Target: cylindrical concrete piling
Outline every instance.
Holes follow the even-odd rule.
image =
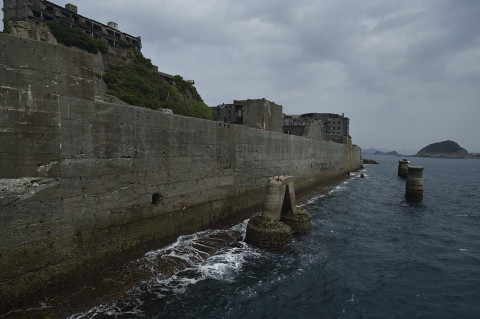
[[[247,228],[245,241],[258,247],[263,249],[276,250],[288,245],[292,240],[292,232],[291,227],[279,221],[264,220],[260,215],[250,218]]]
[[[406,181],[406,198],[414,200],[423,200],[423,172],[424,168],[420,166],[408,166],[408,175]]]
[[[256,216],[250,219],[247,228],[245,242],[252,244],[263,249],[279,249],[292,242],[292,233],[297,234],[303,233],[311,231],[311,215],[302,208],[296,207],[295,202],[295,195],[294,178],[291,176],[276,176],[269,179],[266,190],[263,208],[261,216]]]
[[[311,215],[306,211],[302,208],[296,206],[292,211],[285,213],[281,215],[280,221],[287,225],[291,227],[292,234],[300,234],[310,232],[312,227],[311,219]]]
[[[408,167],[411,163],[412,162],[405,159],[399,161],[398,172],[398,176],[402,178],[407,178],[408,174]]]

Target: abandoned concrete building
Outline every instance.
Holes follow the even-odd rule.
[[[290,115],[282,114],[282,106],[264,99],[249,99],[247,100],[234,100],[232,104],[223,104],[210,108],[217,114],[217,121],[230,124],[236,124],[294,135],[301,136],[305,136],[306,126],[316,123],[321,131],[319,133],[323,139],[344,144],[344,138],[349,136],[349,119],[342,115],[331,113],[308,113],[300,115]]]
[[[339,139],[344,136],[349,136],[349,118],[347,118],[342,115],[331,113],[308,113],[300,115],[283,115],[283,123],[284,133],[298,135],[299,132],[303,131],[302,128],[309,120],[312,120],[320,122],[323,128],[323,136],[328,139]]]
[[[233,100],[233,104],[223,104],[210,108],[217,114],[217,120],[224,123],[244,125],[249,127],[258,128],[270,131],[283,132],[282,125],[282,106],[263,98],[261,99]]]
[[[105,25],[94,20],[82,16],[77,13],[77,6],[70,4],[66,4],[64,8],[48,1],[42,0],[3,0],[4,22],[11,24],[14,21],[26,21],[34,23],[39,23],[53,20],[65,23],[73,27],[79,28],[92,37],[112,46],[116,46],[121,44],[140,51],[142,47],[140,36],[136,37],[130,35],[119,31],[117,22],[109,22]]]
[[[311,119],[303,118],[302,118],[298,115],[289,115],[283,114],[283,132],[286,134],[301,136],[302,136],[305,129],[306,124],[312,121]]]

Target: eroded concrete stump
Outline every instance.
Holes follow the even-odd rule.
[[[423,172],[424,168],[420,166],[408,166],[408,176],[406,182],[406,198],[414,200],[423,200]]]
[[[411,163],[412,162],[405,159],[399,161],[398,172],[398,176],[402,178],[407,178],[408,174],[408,167]]]
[[[311,231],[311,215],[306,211],[302,208],[296,206],[292,211],[281,214],[281,218],[280,221],[289,226],[294,234],[299,234],[309,232]]]
[[[247,228],[245,241],[248,243],[264,249],[270,249],[275,250],[284,247],[292,241],[292,232],[290,227],[282,222],[278,221],[270,221],[262,219],[262,216],[257,216],[250,219]]]
[[[292,233],[304,233],[311,230],[311,215],[301,208],[296,207],[295,200],[294,180],[292,176],[276,176],[269,179],[265,196],[263,208],[261,216],[251,218],[248,224],[245,241],[258,247],[265,249],[278,249],[290,243],[292,239]]]

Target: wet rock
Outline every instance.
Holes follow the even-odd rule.
[[[370,159],[363,159],[363,164],[380,164],[374,160]]]

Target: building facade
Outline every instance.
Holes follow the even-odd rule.
[[[53,20],[65,23],[72,27],[76,27],[81,29],[90,36],[112,46],[120,45],[124,47],[129,47],[140,51],[142,46],[141,43],[141,37],[135,37],[119,31],[117,22],[109,22],[105,25],[94,20],[85,17],[78,14],[77,6],[70,4],[66,4],[64,8],[48,1],[42,0],[3,0],[4,21],[8,23],[12,21],[26,21],[34,23],[39,23]]]
[[[322,123],[323,129],[323,137],[334,137],[349,136],[349,118],[347,118],[342,115],[331,113],[307,113],[300,115],[283,115],[283,121],[284,131],[286,134],[285,127],[296,126],[304,126],[308,120],[314,120]]]
[[[233,100],[233,104],[223,104],[210,108],[217,114],[217,120],[224,123],[244,125],[249,127],[258,128],[270,131],[283,132],[282,127],[282,106],[263,98],[261,99]]]

